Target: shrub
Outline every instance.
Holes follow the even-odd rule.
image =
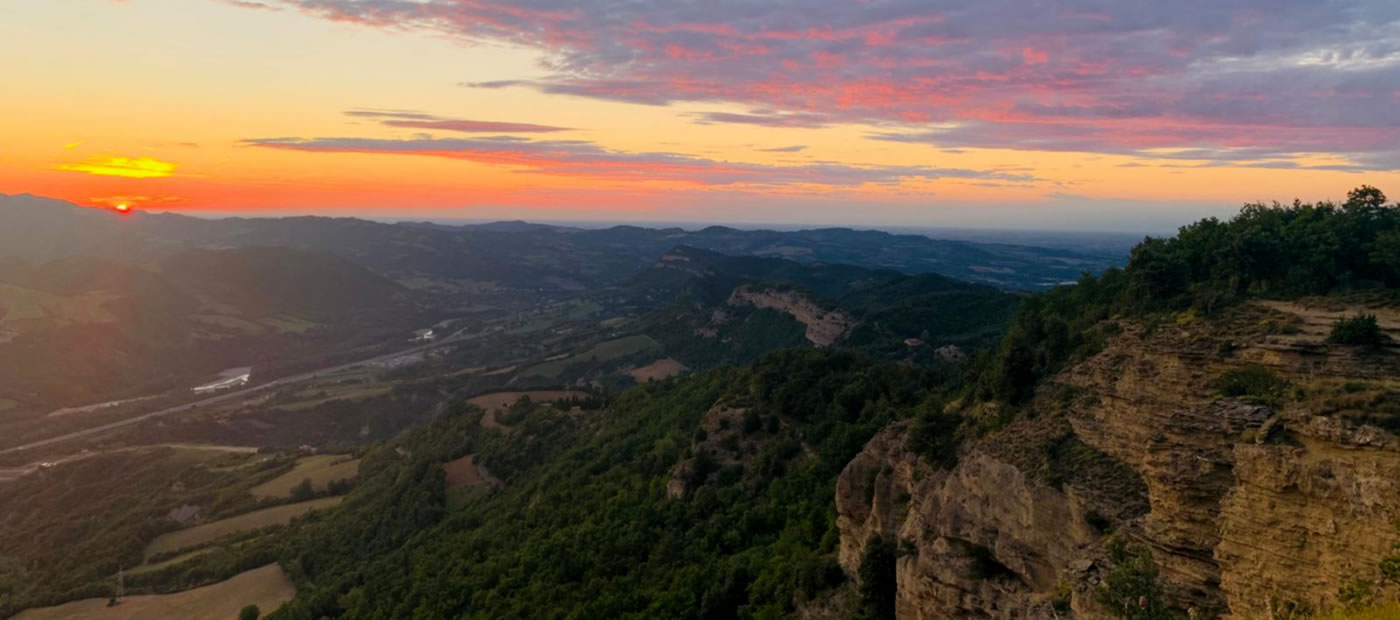
[[[260,616],[260,610],[258,606],[254,605],[249,605],[244,607],[243,607],[239,613],[239,620],[257,620]]]
[[[1385,337],[1381,330],[1374,314],[1358,314],[1357,316],[1340,318],[1335,322],[1328,338],[1328,342],[1344,345],[1373,346],[1381,344]]]
[[[1358,610],[1372,602],[1375,597],[1370,580],[1357,579],[1339,588],[1338,598],[1345,610]]]
[[[1104,578],[1096,593],[1096,600],[1105,606],[1117,617],[1132,620],[1170,620],[1174,615],[1163,600],[1162,587],[1158,579],[1158,570],[1149,550],[1144,547],[1128,547],[1121,539],[1111,541],[1107,548],[1113,568]]]
[[[1276,406],[1280,405],[1291,383],[1268,368],[1257,365],[1251,365],[1227,371],[1220,376],[1214,384],[1223,396],[1230,398],[1237,398],[1246,402]]]
[[[944,412],[941,402],[935,401],[922,405],[906,441],[906,447],[917,454],[935,467],[949,468],[957,462],[958,431],[961,421],[960,416]]]

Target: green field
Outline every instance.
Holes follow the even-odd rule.
[[[281,316],[262,319],[261,322],[285,334],[301,334],[306,332],[319,326],[319,324],[295,317],[283,315]]]
[[[91,293],[79,296],[69,297],[32,289],[0,283],[0,305],[7,309],[3,321],[37,320],[47,319],[68,323],[97,323],[114,321],[115,317],[103,308],[104,304],[112,299],[111,295],[104,293]]]
[[[272,612],[294,597],[297,590],[279,565],[271,564],[242,573],[222,582],[173,594],[129,596],[122,600],[119,605],[109,607],[107,598],[87,599],[52,607],[33,609],[21,613],[13,620],[59,620],[73,618],[82,618],[88,620],[180,620],[201,618],[234,620],[245,605],[256,605],[264,613]]]
[[[343,455],[318,455],[300,459],[290,472],[254,487],[250,491],[254,496],[279,498],[290,497],[295,486],[306,480],[310,480],[314,489],[322,492],[330,482],[340,480],[353,479],[358,475],[359,459],[350,459]]]
[[[340,503],[343,497],[331,497],[269,508],[189,528],[163,534],[146,546],[145,557],[150,557],[193,547],[214,541],[229,535],[288,523],[294,518],[312,511],[332,507]]]
[[[540,364],[522,371],[522,376],[539,376],[551,378],[557,377],[571,364],[589,361],[607,361],[660,348],[659,344],[648,335],[635,335],[608,341],[601,342],[584,352],[567,358]]]
[[[194,315],[193,319],[199,322],[239,331],[247,335],[259,335],[266,332],[267,328],[240,317],[235,316],[212,314]]]
[[[7,411],[14,408],[18,405],[17,401],[5,398],[0,398],[0,412]]]
[[[606,329],[612,329],[620,327],[630,323],[632,319],[625,317],[612,317],[599,322],[599,326]]]
[[[577,301],[573,303],[573,307],[567,312],[567,318],[571,320],[582,320],[592,316],[602,311],[603,307],[596,302],[589,300]]]
[[[346,385],[330,386],[322,390],[306,390],[298,393],[294,396],[305,399],[278,405],[276,409],[288,411],[298,411],[312,408],[334,400],[346,400],[351,401],[360,400],[382,396],[389,393],[393,390],[393,386],[386,384],[373,385],[359,384],[344,384]]]

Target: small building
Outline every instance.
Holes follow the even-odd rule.
[[[436,335],[435,330],[430,328],[431,329],[424,329],[416,330],[413,341],[418,342],[430,342],[436,339]]]
[[[917,348],[922,346],[926,343],[922,339],[918,338],[907,338],[903,341],[905,345],[910,348]]]

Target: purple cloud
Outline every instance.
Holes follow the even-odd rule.
[[[701,113],[697,116],[699,124],[744,124],[784,128],[817,128],[828,125],[828,119],[824,115],[805,113],[790,113],[756,112],[747,114],[716,112]]]
[[[1346,156],[1362,168],[1400,168],[1400,4],[1391,0],[1187,0],[1171,3],[1142,0],[1048,0],[1029,4],[1021,0],[872,0],[857,2],[798,0],[742,0],[696,3],[641,3],[627,0],[264,0],[331,19],[387,28],[434,31],[471,40],[502,41],[544,50],[549,77],[538,81],[499,81],[469,84],[479,88],[529,87],[552,93],[656,105],[678,102],[723,102],[769,111],[762,114],[702,116],[701,121],[768,124],[807,118],[805,126],[833,123],[876,123],[893,135],[949,147],[974,146],[1138,153],[1170,148],[1223,153],[1257,147],[1271,154],[1325,153]]]
[[[449,131],[464,133],[546,133],[571,130],[570,128],[527,123],[468,120],[447,118],[416,111],[355,109],[344,112],[350,116],[373,119],[382,125],[391,127]]]
[[[432,156],[507,166],[526,172],[635,181],[679,181],[712,186],[736,185],[784,186],[789,185],[855,186],[869,184],[894,184],[906,179],[934,180],[944,178],[997,180],[1018,183],[1029,183],[1038,180],[1033,176],[1013,171],[942,168],[927,166],[858,166],[833,162],[819,162],[803,165],[779,166],[721,161],[674,153],[614,151],[588,141],[568,140],[533,140],[512,136],[493,136],[478,138],[435,138],[389,139],[345,137],[313,138],[266,138],[245,140],[244,144],[255,147],[325,153],[363,153]]]

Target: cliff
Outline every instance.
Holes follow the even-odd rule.
[[[735,289],[727,301],[729,306],[742,306],[747,305],[787,313],[806,327],[806,339],[816,346],[830,346],[847,334],[855,325],[855,320],[843,311],[838,309],[828,310],[823,308],[810,298],[795,291],[770,289],[744,285]]]
[[[1126,321],[1098,353],[1068,368],[1040,388],[1032,404],[1002,429],[962,443],[954,466],[942,468],[911,451],[910,423],[892,426],[873,439],[845,469],[836,487],[841,565],[856,577],[864,548],[873,535],[898,540],[897,609],[900,618],[989,617],[993,618],[1112,617],[1095,594],[1113,566],[1108,548],[1113,539],[1151,551],[1167,607],[1199,617],[1267,617],[1270,610],[1335,605],[1339,590],[1363,578],[1380,584],[1378,564],[1392,552],[1400,506],[1400,380],[1400,357],[1393,346],[1376,350],[1325,344],[1331,318],[1356,309],[1261,303],[1238,307],[1209,322],[1187,315],[1165,322]],[[1394,313],[1380,310],[1381,325],[1393,333],[1400,325]]]

